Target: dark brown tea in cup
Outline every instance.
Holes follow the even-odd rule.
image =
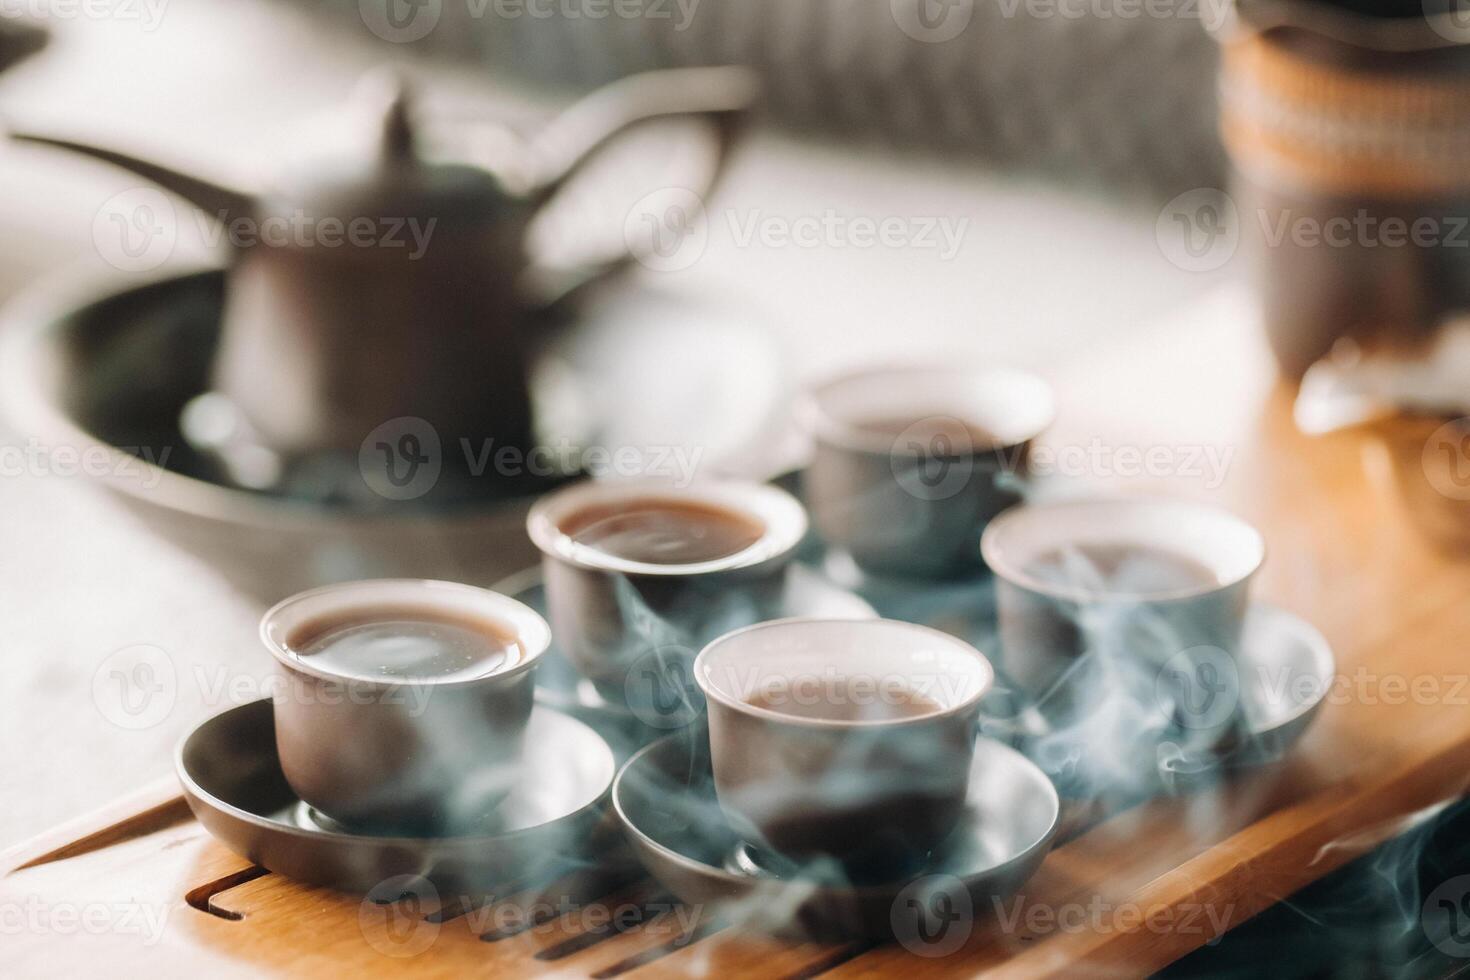
[[[519,640],[510,626],[485,618],[453,615],[433,608],[407,606],[355,609],[304,623],[287,637],[286,646],[295,656],[328,673],[349,678],[379,681],[439,681],[464,680],[486,676],[519,663],[522,651]]]
[[[894,452],[930,456],[963,455],[992,451],[1005,445],[1004,441],[983,425],[956,417],[938,416],[919,418],[903,416],[899,417],[879,417],[855,420],[854,426],[861,431],[894,440]]]
[[[766,532],[763,522],[733,509],[701,502],[654,498],[646,498],[584,508],[559,523],[560,530],[574,541],[616,558],[650,564],[681,565],[714,561],[734,555],[757,543]]]
[[[1025,566],[1025,573],[1044,584],[1097,593],[1125,593],[1154,594],[1214,588],[1221,584],[1219,575],[1209,567],[1184,554],[1153,546],[1124,542],[1081,544],[1044,553]]]
[[[795,717],[839,722],[892,721],[921,717],[939,712],[941,705],[913,690],[893,684],[881,685],[841,678],[774,680],[745,701],[751,706]]]

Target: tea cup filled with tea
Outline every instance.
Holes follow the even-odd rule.
[[[981,698],[993,683],[992,665],[975,647],[936,629],[890,620],[785,619],[758,624],[729,633],[706,646],[695,662],[695,679],[707,699],[711,761],[718,799],[738,833],[784,858],[804,862],[832,859],[850,878],[880,878],[914,869],[953,831],[963,812]]]
[[[1255,527],[1224,509],[1188,501],[1140,498],[1063,501],[1017,507],[996,518],[985,531],[981,553],[996,577],[996,598],[1003,669],[1053,718],[1075,715],[1103,695],[1098,685],[1131,686],[1158,709],[1202,736],[1222,738],[1234,724],[1240,686],[1236,663],[1252,578],[1265,560],[1265,542]]]
[[[979,571],[979,537],[987,522],[1020,500],[1018,484],[1027,475],[1030,444],[1054,421],[1053,397],[1047,384],[1024,370],[911,367],[870,370],[848,375],[811,389],[799,404],[799,420],[814,442],[813,456],[803,475],[803,492],[817,530],[826,541],[845,550],[865,570],[881,574],[934,578]]]
[[[523,737],[533,706],[535,666],[550,642],[550,627],[533,609],[505,596],[463,584],[422,580],[371,580],[317,588],[282,601],[263,616],[261,638],[274,656],[279,681],[274,698],[276,741],[283,774],[298,796],[324,816],[356,831],[386,834],[438,835],[474,831],[493,819],[495,808],[519,778]]]
[[[786,568],[807,530],[806,512],[793,496],[771,485],[739,481],[702,481],[683,487],[659,480],[612,480],[572,485],[540,499],[528,513],[527,533],[541,552],[548,611],[559,646],[604,696],[618,703],[627,699],[630,671],[650,657],[672,670],[686,670],[700,646],[729,629],[770,617],[779,606]]]

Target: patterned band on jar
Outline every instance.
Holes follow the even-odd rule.
[[[1312,60],[1256,34],[1226,44],[1220,83],[1221,134],[1236,166],[1243,174],[1265,185],[1313,193],[1366,194],[1397,198],[1470,192],[1470,75],[1349,68]]]

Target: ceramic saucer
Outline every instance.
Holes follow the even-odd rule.
[[[538,703],[568,713],[593,725],[613,743],[615,750],[627,749],[627,754],[646,743],[650,735],[667,733],[674,724],[660,724],[660,718],[642,718],[626,705],[609,700],[584,678],[559,650],[553,637],[552,647],[542,655],[536,678]],[[779,616],[804,616],[846,619],[872,618],[877,614],[869,603],[804,565],[794,563],[789,570]],[[547,613],[540,566],[536,566],[496,583],[491,589],[521,601],[545,617]]]
[[[469,836],[438,838],[380,837],[357,835],[313,811],[296,796],[284,778],[276,751],[272,702],[267,699],[232,708],[198,725],[178,746],[175,765],[190,807],[197,819],[226,846],[271,871],[313,884],[364,892],[399,874],[425,878],[444,894],[482,893],[575,856],[602,815],[615,770],[613,754],[604,740],[584,723],[541,705],[533,711],[525,741],[527,779],[496,809],[494,825]]]
[[[1186,792],[1216,782],[1228,771],[1267,764],[1282,758],[1310,727],[1332,685],[1337,666],[1330,646],[1318,629],[1294,614],[1266,603],[1254,603],[1247,612],[1234,679],[1216,684],[1229,709],[1238,711],[1239,731],[1223,745],[1193,746],[1188,728],[1132,725],[1133,734],[1125,733],[1119,724],[1107,729],[1093,723],[1096,714],[1068,723],[1047,717],[1045,702],[1014,711],[1021,701],[1013,701],[998,712],[994,700],[986,704],[981,729],[1024,750],[1052,777],[1065,797],[1090,796],[1116,791],[1145,793],[1156,791]],[[1105,736],[1109,731],[1126,740],[1124,745]],[[1154,706],[1144,703],[1135,714],[1142,715]]]
[[[1188,790],[1198,778],[1212,771],[1258,766],[1279,760],[1301,739],[1320,711],[1336,677],[1336,661],[1330,645],[1322,633],[1304,619],[1281,608],[1256,602],[1247,613],[1242,642],[1243,657],[1239,673],[1241,705],[1246,735],[1239,744],[1223,754],[1192,759],[1187,756],[1160,759],[1160,775],[1168,789]]]
[[[684,902],[759,929],[822,936],[902,937],[918,907],[946,903],[952,908],[966,904],[977,913],[988,911],[991,902],[1011,896],[1031,877],[1048,851],[1058,825],[1060,806],[1057,792],[1041,770],[1014,749],[984,738],[978,743],[971,772],[969,803],[962,824],[936,855],[932,866],[910,880],[858,887],[797,872],[778,874],[731,830],[716,799],[709,762],[707,734],[693,726],[645,747],[622,768],[613,789],[613,807],[645,869]]]

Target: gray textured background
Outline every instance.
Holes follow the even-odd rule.
[[[340,22],[373,38],[387,33],[393,47],[459,59],[502,74],[551,86],[588,88],[628,73],[658,67],[738,63],[757,67],[766,79],[771,113],[790,127],[915,149],[956,153],[994,165],[1096,184],[1106,189],[1173,193],[1223,180],[1224,159],[1215,134],[1214,79],[1218,51],[1205,26],[1223,16],[1222,0],[973,0],[691,0],[685,16],[672,0],[620,0],[620,10],[644,9],[644,16],[532,16],[522,2],[553,4],[536,10],[585,10],[588,0],[319,0]],[[937,20],[945,40],[921,41],[905,31],[920,3],[954,21]],[[387,4],[397,4],[403,29],[384,30]]]

